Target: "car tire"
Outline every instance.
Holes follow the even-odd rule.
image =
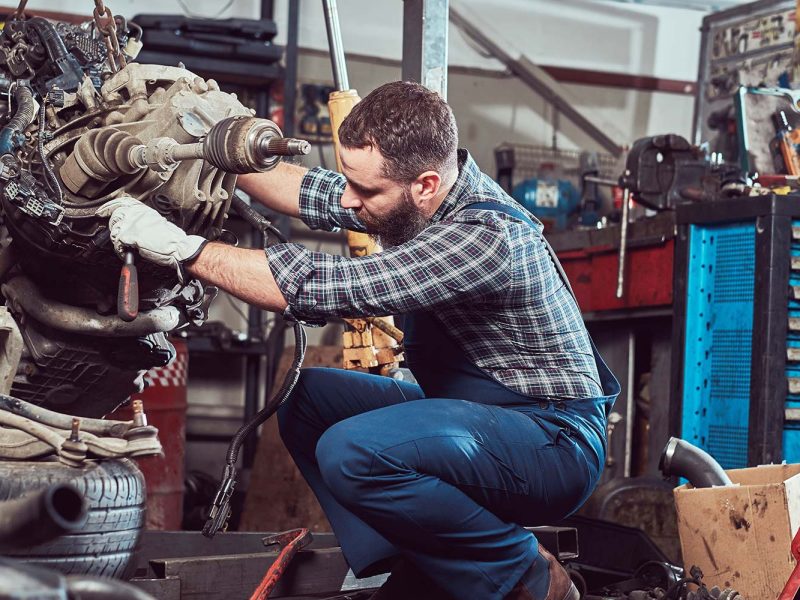
[[[136,548],[145,519],[145,486],[142,474],[133,462],[127,459],[112,459],[99,461],[89,461],[81,468],[70,467],[56,461],[26,462],[0,461],[0,501],[15,499],[29,492],[57,483],[71,483],[85,496],[88,506],[88,520],[80,530],[34,546],[10,551],[5,553],[30,563],[54,569],[64,574],[81,574],[123,578],[133,552]]]

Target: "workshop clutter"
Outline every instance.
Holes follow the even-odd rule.
[[[687,571],[693,565],[699,566],[704,575],[704,581],[709,587],[734,588],[747,599],[773,599],[778,597],[797,563],[791,553],[791,542],[800,525],[800,464],[783,464],[731,470],[726,472],[735,485],[697,489],[689,484],[682,485],[674,490],[683,558]]]

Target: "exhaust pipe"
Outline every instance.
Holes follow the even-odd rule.
[[[705,451],[690,443],[678,438],[671,437],[663,451],[659,463],[659,468],[665,476],[676,476],[685,478],[696,488],[704,488],[716,486],[732,486],[732,482],[719,463]]]
[[[87,519],[87,505],[84,498],[76,487],[70,484],[61,483],[52,485],[17,499],[0,502],[0,552],[8,550],[33,546],[50,540],[62,534],[75,531],[83,527]]]

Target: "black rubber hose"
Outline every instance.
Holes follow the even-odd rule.
[[[293,328],[295,339],[295,351],[293,361],[290,368],[285,377],[280,389],[252,419],[241,427],[233,437],[228,450],[226,463],[231,466],[236,464],[239,451],[245,439],[271,416],[288,398],[298,381],[302,364],[306,350],[307,342],[305,331],[300,323],[295,322]]]
[[[20,498],[0,503],[0,551],[30,547],[53,539],[62,534],[78,530],[85,524],[87,517],[87,508],[86,501],[77,488],[70,484],[55,484]]]
[[[231,205],[238,214],[253,227],[259,230],[264,237],[264,244],[266,248],[267,241],[266,236],[267,232],[273,233],[280,241],[284,243],[288,242],[287,238],[267,219],[236,194],[233,195]]]
[[[17,138],[32,123],[35,113],[35,109],[32,91],[27,84],[18,83],[14,88],[13,95],[16,106],[14,114],[7,124],[0,131],[0,154],[8,154],[21,145]]]
[[[33,27],[38,34],[46,48],[49,56],[51,60],[55,61],[63,59],[68,55],[68,51],[62,39],[59,35],[53,23],[41,17],[34,17],[28,20],[28,24]]]
[[[665,476],[676,476],[685,478],[696,488],[704,488],[716,486],[732,486],[732,482],[719,463],[705,451],[681,439],[672,437],[668,442],[662,453],[659,464],[659,468]]]

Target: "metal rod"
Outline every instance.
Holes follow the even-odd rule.
[[[612,187],[620,186],[619,181],[611,179],[588,175],[583,177],[583,181],[588,183],[592,183],[605,186]]]
[[[350,89],[339,23],[337,4],[336,0],[322,0],[328,38],[329,44],[329,49],[335,86],[338,91],[344,91]]]
[[[285,136],[292,138],[295,134],[295,121],[297,86],[298,55],[299,6],[299,0],[289,0],[288,7],[287,42],[285,52],[284,110],[284,121],[283,132]]]
[[[623,200],[621,224],[619,253],[618,270],[618,276],[616,294],[616,298],[622,298],[623,294],[627,239],[630,191],[626,186],[623,192]]]
[[[556,108],[565,117],[577,126],[608,152],[617,157],[621,155],[623,150],[619,143],[606,131],[613,131],[612,127],[599,121],[596,116],[589,117],[576,107],[576,101],[568,91],[542,69],[533,63],[527,56],[511,46],[506,39],[495,38],[487,32],[487,25],[466,13],[467,2],[460,0],[450,0],[450,21],[503,64],[532,90]]]

